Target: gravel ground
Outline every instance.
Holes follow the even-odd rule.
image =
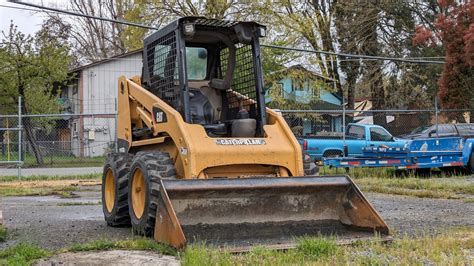
[[[172,256],[165,256],[154,253],[156,252],[144,251],[136,251],[114,250],[109,251],[89,252],[64,253],[51,257],[53,258],[42,259],[35,263],[36,266],[46,266],[69,265],[130,265],[153,266],[157,265],[168,266],[177,266],[181,264],[178,259]]]
[[[0,248],[13,245],[21,241],[36,244],[48,249],[53,250],[70,246],[76,243],[85,243],[99,239],[125,239],[132,236],[130,228],[115,228],[107,227],[103,219],[102,208],[100,204],[90,205],[61,206],[61,204],[73,202],[94,203],[100,203],[100,186],[95,186],[93,191],[86,191],[78,192],[79,198],[69,199],[64,199],[57,196],[31,197],[2,197],[0,210],[3,210],[4,222],[11,235],[8,241],[0,244]],[[406,233],[411,234],[424,231],[455,226],[474,226],[474,203],[466,203],[460,200],[426,199],[381,194],[365,193],[368,198],[395,233],[402,234]]]

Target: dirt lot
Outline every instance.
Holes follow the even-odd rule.
[[[4,197],[1,202],[4,218],[4,222],[10,233],[10,239],[6,242],[0,244],[0,248],[13,245],[22,241],[38,245],[44,248],[53,250],[70,246],[76,243],[85,243],[99,239],[125,239],[132,236],[130,228],[113,228],[107,227],[103,219],[100,201],[100,186],[89,186],[87,191],[80,191],[77,198],[62,198],[58,196]],[[427,231],[455,226],[474,226],[474,203],[467,203],[462,200],[428,199],[380,194],[366,193],[368,198],[393,230],[397,234],[414,234],[418,232]]]

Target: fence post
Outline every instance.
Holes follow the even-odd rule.
[[[22,133],[23,129],[22,128],[22,114],[21,110],[22,104],[22,99],[20,95],[18,98],[18,143],[18,161],[19,161],[17,165],[18,169],[18,179],[21,179],[21,165],[23,161],[22,158]]]

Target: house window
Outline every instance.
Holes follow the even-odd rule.
[[[273,85],[272,89],[274,92],[275,96],[283,97],[284,95],[284,87],[283,83],[277,83]]]

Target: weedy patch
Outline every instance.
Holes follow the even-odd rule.
[[[6,228],[2,225],[0,225],[0,242],[2,242],[6,241],[8,233]]]
[[[466,177],[454,177],[450,178],[428,178],[424,179],[416,178],[359,178],[355,179],[355,183],[360,186],[363,191],[367,191],[390,194],[414,196],[422,198],[435,198],[456,199],[463,198],[470,195],[474,195],[474,183]]]
[[[98,202],[66,202],[56,204],[59,206],[79,206],[96,205],[100,205],[101,203],[101,201],[96,201]]]
[[[100,175],[96,174],[85,174],[83,175],[67,175],[63,176],[51,175],[39,175],[27,176],[23,177],[19,181],[17,176],[0,176],[0,182],[8,182],[29,181],[42,181],[63,180],[85,180],[100,179]]]
[[[210,248],[200,244],[188,246],[179,256],[183,265],[305,265],[388,265],[392,264],[403,265],[416,265],[420,264],[439,265],[471,265],[473,258],[469,251],[474,248],[474,230],[470,228],[459,228],[436,234],[424,235],[414,238],[408,236],[397,238],[392,242],[386,243],[376,238],[371,241],[360,241],[353,245],[345,246],[337,246],[334,239],[319,237],[315,238],[307,237],[299,239],[297,247],[291,250],[281,251],[270,250],[262,247],[257,247],[247,253],[233,254],[224,250]]]
[[[53,254],[50,252],[42,249],[36,246],[31,245],[23,243],[18,244],[18,245],[6,248],[7,249],[0,250],[0,265],[30,265],[36,260],[45,257],[51,256]]]
[[[0,196],[36,196],[57,195],[64,198],[71,198],[75,197],[73,191],[81,190],[85,187],[91,186],[95,186],[100,184],[100,180],[88,179],[84,180],[49,180],[27,181],[22,181],[0,182]]]
[[[470,199],[465,199],[464,202],[467,203],[474,203],[474,198],[468,198]]]

